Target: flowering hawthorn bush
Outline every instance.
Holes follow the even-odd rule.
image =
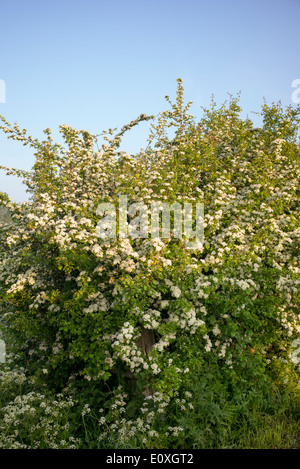
[[[291,359],[293,341],[299,337],[299,259],[300,224],[299,219],[299,155],[298,133],[300,108],[282,109],[281,105],[262,106],[263,127],[255,129],[250,119],[241,119],[238,98],[232,98],[219,109],[212,103],[198,123],[187,112],[191,103],[184,105],[182,83],[179,78],[175,104],[166,97],[172,108],[156,117],[142,115],[116,133],[112,129],[97,136],[62,124],[60,129],[65,145],[53,142],[50,129],[45,129],[45,141],[34,139],[16,125],[11,125],[2,117],[1,129],[11,138],[31,147],[35,152],[35,164],[30,172],[2,167],[6,173],[21,176],[32,198],[21,204],[12,203],[6,194],[0,193],[1,220],[0,227],[0,316],[4,333],[9,332],[23,359],[23,366],[42,381],[62,388],[73,375],[117,388],[119,384],[144,394],[163,393],[169,399],[181,388],[188,390],[195,376],[204,365],[214,363],[234,383],[252,383],[264,379],[273,362],[279,360],[291,368],[295,367]],[[204,245],[196,250],[186,249],[186,239],[167,238],[103,239],[97,235],[99,203],[109,202],[117,206],[119,194],[126,194],[129,202],[204,203]],[[153,120],[146,148],[133,156],[119,149],[123,134],[142,121]]]

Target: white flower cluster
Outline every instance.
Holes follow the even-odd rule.
[[[171,286],[171,290],[172,294],[175,298],[180,298],[181,294],[181,291],[179,287],[177,286]]]
[[[13,401],[3,407],[0,411],[0,449],[37,449],[41,448],[58,449],[76,449],[80,443],[80,439],[76,438],[71,435],[69,423],[63,417],[74,405],[72,398],[65,398],[59,393],[56,400],[48,400],[46,396],[42,394],[33,392],[17,396]]]
[[[161,421],[167,413],[172,400],[170,397],[158,392],[151,394],[144,398],[141,408],[141,416],[134,420],[124,417],[127,405],[126,400],[127,395],[123,392],[120,386],[111,407],[113,418],[112,420],[102,415],[99,419],[99,425],[102,430],[98,440],[115,441],[115,437],[123,444],[128,443],[132,437],[139,438],[145,448],[150,447],[160,438],[160,434],[155,428],[157,420]],[[184,392],[184,398],[178,398],[178,392],[174,392],[174,396],[177,406],[182,410],[193,409],[193,404],[191,403],[192,395],[190,392]],[[168,425],[165,432],[166,436],[176,437],[185,430],[180,425],[172,426]],[[100,409],[101,414],[103,414],[103,409]]]
[[[149,309],[146,313],[142,315],[141,320],[144,328],[146,329],[150,329],[154,330],[158,328],[161,323],[161,314],[159,311],[155,310]]]
[[[87,299],[87,301],[92,301],[96,300],[97,301],[91,303],[88,307],[83,309],[83,312],[88,314],[100,311],[107,311],[109,307],[109,304],[107,300],[101,292],[96,292],[98,293],[91,294]]]
[[[149,365],[142,355],[142,353],[138,346],[136,342],[137,341],[138,333],[130,323],[126,322],[118,333],[112,336],[112,347],[114,351],[114,359],[119,358],[126,363],[132,372],[138,372],[144,369],[148,369]]]
[[[181,329],[189,331],[193,335],[199,327],[204,326],[205,326],[205,322],[203,320],[197,319],[196,310],[193,308],[190,309],[176,312],[172,312],[169,317],[169,321],[172,322],[177,322],[179,325]]]
[[[33,270],[34,269],[30,269],[24,274],[18,274],[17,279],[17,281],[13,284],[11,286],[7,291],[8,294],[13,293],[13,294],[19,292],[23,290],[26,284],[30,285],[34,285],[35,284],[35,280],[36,274]]]

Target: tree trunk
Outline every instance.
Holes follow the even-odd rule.
[[[154,332],[151,330],[146,329],[142,329],[141,336],[138,341],[137,344],[138,346],[145,355],[148,356],[149,351],[150,351],[155,343],[155,339]],[[143,394],[147,397],[153,394],[152,390],[147,386]]]

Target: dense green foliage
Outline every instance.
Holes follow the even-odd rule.
[[[50,129],[45,130],[46,139],[41,143],[4,119],[1,128],[8,136],[34,148],[36,160],[31,172],[0,167],[8,173],[22,177],[31,195],[31,201],[21,204],[12,203],[6,194],[0,194],[0,321],[11,357],[11,363],[0,369],[1,402],[0,447],[115,447],[183,448],[296,446],[300,407],[299,366],[293,354],[300,330],[299,309],[300,262],[299,179],[300,174],[298,134],[300,107],[282,109],[280,104],[261,106],[262,128],[254,128],[250,119],[242,119],[238,99],[233,97],[219,109],[212,103],[198,123],[187,113],[190,103],[184,106],[182,82],[179,78],[176,100],[169,111],[162,112],[156,119],[142,115],[115,135],[112,129],[98,136],[66,126],[59,127],[66,146],[53,142]],[[129,204],[140,201],[147,206],[153,202],[204,204],[204,245],[195,250],[187,249],[185,237],[102,239],[97,235],[97,208],[102,201],[118,205],[118,196],[126,194]],[[134,156],[120,150],[121,136],[140,121],[154,119],[146,148]],[[263,429],[271,425],[275,428],[268,441]],[[59,397],[52,406],[53,396],[58,393]],[[23,420],[20,431],[19,414]],[[34,429],[27,435],[28,426]]]

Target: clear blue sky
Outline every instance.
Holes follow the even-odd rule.
[[[280,101],[284,106],[292,104],[292,81],[300,77],[300,0],[97,0],[54,0],[50,2],[33,0],[4,2],[0,0],[0,78],[6,82],[6,103],[0,103],[0,113],[11,122],[16,121],[33,136],[42,137],[42,129],[49,127],[56,133],[59,124],[66,124],[96,133],[111,127],[120,127],[141,114],[156,114],[168,107],[163,96],[175,97],[177,77],[183,78],[186,101],[194,101],[190,111],[196,116],[201,116],[201,106],[208,106],[212,93],[219,105],[227,99],[227,92],[235,95],[241,90],[240,102],[245,114],[257,119],[251,112],[260,110],[264,97],[268,103]],[[0,134],[0,164],[29,170],[35,161],[31,150],[14,141],[8,141]],[[25,187],[15,178],[0,173],[0,191],[6,191],[14,201],[26,200]],[[123,149],[133,153],[145,146],[147,135],[147,124],[143,124],[124,140]]]

